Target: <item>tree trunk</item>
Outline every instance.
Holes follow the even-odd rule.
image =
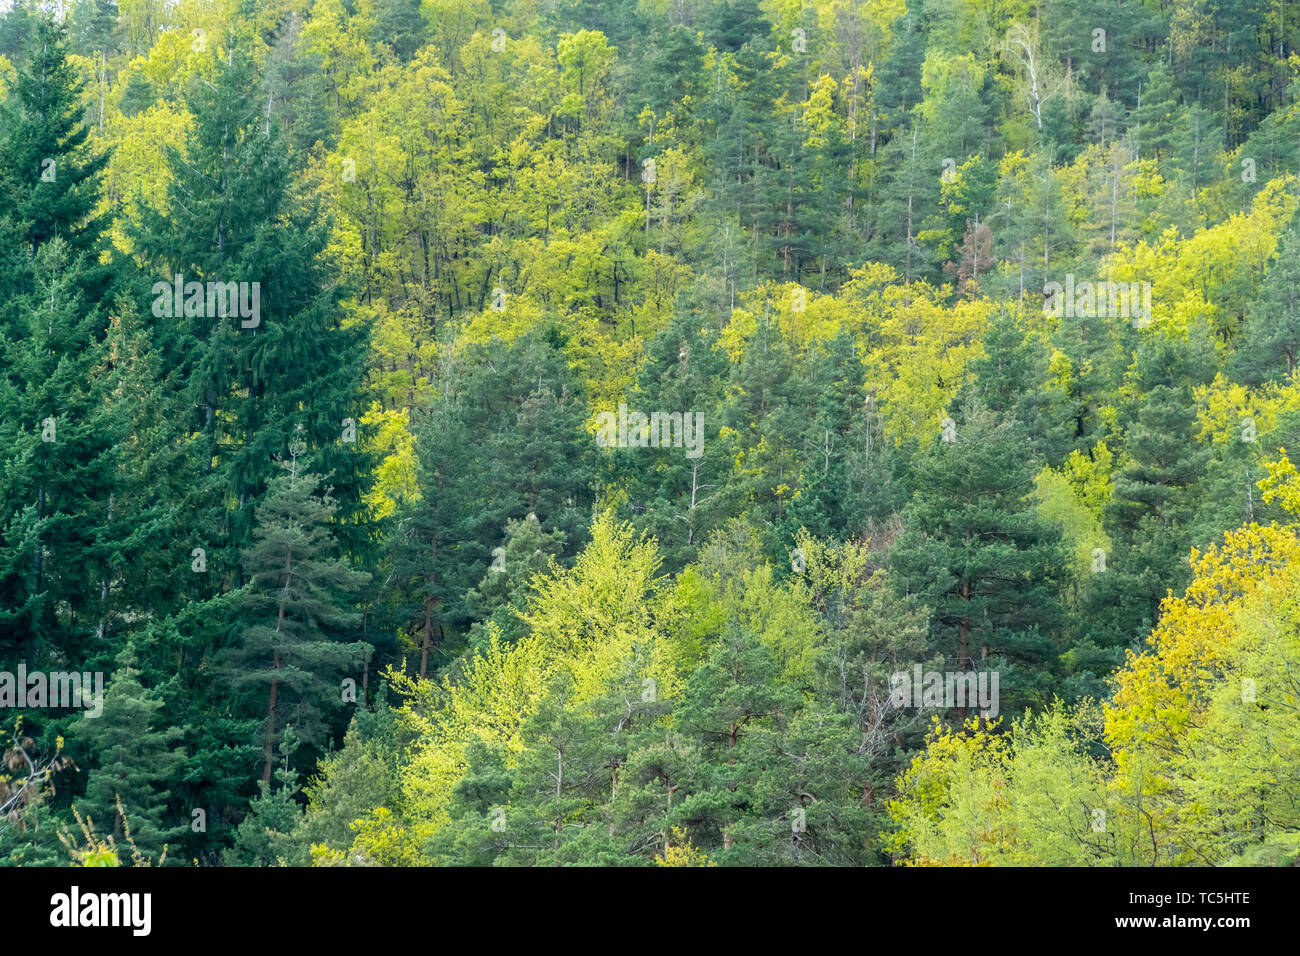
[[[267,721],[268,723],[264,748],[265,759],[262,780],[269,784],[271,780],[271,776],[273,761],[273,751],[278,691],[278,680],[273,678],[270,689]],[[278,670],[280,659],[279,652],[276,650],[274,657],[273,670]]]

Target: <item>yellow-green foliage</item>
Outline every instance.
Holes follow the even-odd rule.
[[[928,747],[899,781],[900,797],[889,809],[895,822],[894,847],[911,861],[1016,864],[1116,863],[1150,865],[1220,864],[1233,861],[1286,862],[1300,853],[1300,783],[1293,772],[1300,759],[1300,605],[1300,525],[1247,525],[1226,534],[1222,543],[1190,555],[1194,578],[1182,596],[1169,598],[1144,651],[1129,652],[1099,726],[1093,705],[1082,703],[1072,713],[1059,706],[1019,723],[1004,737],[973,724],[958,732],[936,727]],[[1300,476],[1286,457],[1268,464],[1269,477],[1260,482],[1266,500],[1300,515]],[[1102,764],[1085,755],[1078,742],[1087,739],[1103,741],[1112,759]]]
[[[685,676],[700,662],[706,641],[731,621],[752,630],[774,653],[786,680],[807,688],[813,681],[822,634],[810,608],[809,587],[800,579],[779,583],[769,564],[742,568],[734,575],[687,570],[670,589],[658,574],[660,560],[656,546],[605,512],[592,528],[592,539],[572,567],[535,578],[528,606],[522,615],[529,634],[510,646],[493,631],[486,649],[459,672],[436,683],[390,674],[406,701],[401,710],[402,723],[418,739],[403,773],[400,815],[358,821],[353,851],[364,860],[400,862],[448,821],[446,809],[456,784],[467,768],[467,749],[476,739],[506,753],[508,762],[522,751],[521,729],[556,676],[565,675],[574,683],[573,707],[597,698],[610,680],[632,667],[640,677],[653,679],[661,699],[679,698]],[[827,545],[804,535],[800,540],[813,556],[814,569],[826,563],[820,556]],[[339,865],[345,858],[320,849],[317,865]]]
[[[397,687],[409,696],[401,712],[406,726],[420,737],[402,784],[408,820],[414,821],[409,837],[420,841],[446,823],[446,802],[464,769],[466,748],[475,738],[517,755],[520,725],[530,716],[552,678],[562,673],[572,678],[577,706],[592,698],[617,670],[634,661],[640,674],[655,680],[660,695],[672,695],[681,685],[667,642],[655,629],[653,611],[660,594],[658,549],[607,513],[593,525],[591,542],[572,567],[534,581],[534,592],[524,616],[530,632],[514,646],[504,646],[494,634],[486,651],[468,663],[459,678],[446,678],[435,685],[394,675]]]
[[[667,842],[661,855],[654,859],[655,865],[663,867],[717,867],[716,863],[711,860],[705,852],[692,845],[686,832],[683,828],[673,827],[671,833],[671,840]]]
[[[1048,467],[1043,469],[1036,477],[1034,494],[1039,515],[1061,528],[1066,545],[1071,549],[1076,576],[1081,577],[1093,571],[1094,551],[1099,548],[1109,554],[1112,547],[1110,539],[1102,527],[1098,515],[1079,495],[1075,485],[1068,477]]]
[[[969,363],[984,354],[980,339],[994,311],[994,304],[986,300],[962,300],[950,306],[939,303],[937,291],[922,283],[904,284],[893,269],[876,263],[856,270],[844,293],[857,318],[850,327],[862,341],[880,343],[866,354],[866,381],[879,398],[888,431],[896,441],[921,441],[937,433],[945,410],[967,379]]]
[[[1107,280],[1119,282],[1152,282],[1152,326],[1172,337],[1185,336],[1189,322],[1204,321],[1217,331],[1234,331],[1236,317],[1245,314],[1247,298],[1258,288],[1267,264],[1276,252],[1278,237],[1296,209],[1297,201],[1291,176],[1269,182],[1254,198],[1249,212],[1231,215],[1223,222],[1184,238],[1171,226],[1155,242],[1140,241],[1132,246],[1119,244]]]
[[[415,439],[411,432],[409,410],[386,411],[376,401],[358,423],[367,431],[373,429],[374,433],[365,445],[379,456],[374,485],[365,499],[375,518],[382,518],[392,514],[399,502],[418,497],[419,493],[416,477]]]
[[[1093,834],[1094,810],[1104,807],[1104,781],[1095,760],[1084,752],[1082,743],[1097,721],[1096,710],[1084,706],[1076,714],[1058,705],[1039,716],[1025,715],[1008,735],[995,726],[984,729],[975,718],[959,731],[934,723],[925,753],[917,756],[899,781],[899,798],[888,807],[897,829],[891,837],[894,851],[907,854],[909,863],[924,865],[1078,865],[1096,861],[1104,852],[1104,834]]]
[[[1202,427],[1199,437],[1201,441],[1210,441],[1216,444],[1244,441],[1254,441],[1256,437],[1274,431],[1280,413],[1300,409],[1300,383],[1293,378],[1282,386],[1271,382],[1254,389],[1229,381],[1220,372],[1209,385],[1198,386],[1194,393],[1197,404],[1198,420]]]

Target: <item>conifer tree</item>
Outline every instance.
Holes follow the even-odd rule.
[[[242,556],[248,583],[236,609],[243,623],[241,645],[226,652],[226,679],[237,691],[265,693],[262,781],[270,783],[276,744],[284,727],[292,723],[303,742],[323,744],[324,718],[343,703],[341,680],[359,666],[370,646],[353,639],[360,618],[352,603],[370,575],[353,570],[346,559],[338,556],[332,528],[336,504],[317,476],[308,472],[295,456],[272,482],[258,510],[252,541]]]
[[[1185,559],[1191,542],[1190,527],[1196,508],[1200,477],[1210,453],[1197,443],[1195,412],[1187,389],[1157,383],[1149,389],[1124,445],[1129,461],[1114,477],[1114,497],[1106,512],[1108,529],[1115,544],[1115,553],[1108,556],[1107,573],[1094,575],[1087,603],[1099,645],[1122,648],[1142,638],[1158,621],[1160,605],[1169,590],[1179,591],[1185,586],[1189,570]]]
[[[726,365],[690,315],[676,314],[669,327],[649,342],[636,397],[625,400],[631,410],[681,413],[683,424],[703,422],[703,432],[693,429],[694,449],[687,449],[683,432],[683,446],[660,449],[613,448],[600,451],[602,478],[626,491],[627,505],[637,525],[655,536],[663,549],[667,567],[679,567],[691,560],[720,517],[734,504],[735,498],[727,493],[729,457],[717,438],[720,423],[716,419]]]
[[[112,492],[111,436],[93,375],[101,345],[96,332],[102,315],[94,303],[88,303],[79,282],[82,260],[69,260],[69,246],[59,236],[40,246],[31,269],[32,288],[10,301],[17,321],[0,331],[0,436],[11,464],[0,477],[0,623],[30,655],[54,652],[72,655],[80,663],[86,662],[88,649],[77,636],[95,629],[99,584],[95,547]]]
[[[69,246],[70,258],[94,252],[106,223],[96,212],[100,190],[98,178],[107,161],[107,155],[94,153],[85,145],[89,130],[83,123],[80,96],[82,83],[67,58],[67,38],[63,26],[43,15],[35,20],[24,63],[10,102],[0,103],[0,193],[7,197],[0,214],[17,230],[18,248],[29,254],[58,235]],[[13,276],[6,270],[0,270],[0,283]],[[17,251],[7,250],[6,259]]]
[[[158,726],[164,702],[159,692],[142,686],[134,645],[129,642],[117,658],[117,666],[104,693],[102,715],[83,714],[72,733],[77,745],[87,747],[97,765],[88,772],[85,798],[75,804],[83,816],[95,821],[97,832],[111,833],[115,841],[122,842],[127,827],[137,849],[156,860],[165,846],[190,827],[188,815],[178,821],[169,803],[169,784],[184,760],[184,752],[173,745],[182,732],[179,727],[162,728]]]
[[[1066,577],[1067,563],[1058,530],[1041,520],[1028,499],[1036,472],[1022,434],[977,403],[972,403],[945,436],[937,435],[916,466],[913,497],[903,513],[905,532],[890,550],[890,561],[906,590],[932,609],[931,634],[934,648],[944,654],[948,671],[1000,670],[1001,712],[1006,713],[1046,701],[1054,687],[1061,611],[1057,594]]]
[[[204,521],[229,529],[229,542],[236,547],[248,542],[254,506],[294,439],[303,441],[333,482],[341,518],[354,520],[362,506],[367,458],[359,443],[344,440],[345,421],[357,417],[356,401],[367,334],[364,322],[345,323],[341,302],[344,290],[323,253],[328,241],[328,225],[294,188],[279,126],[266,122],[255,99],[256,79],[247,51],[238,43],[213,65],[214,78],[192,83],[186,100],[195,117],[184,151],[169,143],[163,147],[172,175],[166,216],[147,206],[133,237],[149,270],[165,359],[183,371],[189,404],[199,415],[190,425],[205,437],[204,460],[212,462],[236,508],[227,516],[213,503]],[[184,292],[179,302],[171,291],[179,274],[185,283],[240,283],[238,308],[224,317],[216,296]],[[337,530],[351,550],[360,546],[361,530],[345,519]]]
[[[799,495],[791,502],[784,525],[791,537],[800,527],[819,537],[851,537],[863,531],[870,522],[887,519],[903,505],[905,493],[899,481],[900,460],[891,444],[885,438],[876,404],[863,383],[861,357],[849,336],[839,335],[827,345],[825,353],[818,350],[805,358],[809,382],[816,395],[816,418],[805,439],[804,464]]]
[[[235,830],[233,846],[225,853],[224,863],[234,866],[304,866],[308,859],[308,848],[302,843],[300,830],[304,812],[296,800],[299,774],[292,768],[292,759],[299,745],[291,727],[286,727],[279,743],[280,764],[274,772],[274,784],[265,780],[259,781],[259,792],[250,805],[248,814]]]
[[[479,584],[465,593],[466,609],[476,620],[471,630],[470,647],[483,648],[489,628],[495,628],[499,638],[508,642],[517,639],[527,632],[519,617],[525,607],[533,576],[543,573],[564,551],[564,534],[558,531],[545,532],[536,516],[531,514],[522,521],[507,520],[505,545],[494,554],[493,562]]]
[[[1148,74],[1147,80],[1140,92],[1140,102],[1133,114],[1133,135],[1136,141],[1140,158],[1161,159],[1168,156],[1173,147],[1177,107],[1177,92],[1170,72],[1164,61],[1157,61]]]
[[[347,851],[356,835],[351,823],[379,807],[392,808],[399,799],[397,772],[409,739],[387,702],[385,685],[381,685],[372,709],[357,710],[350,722],[341,748],[325,756],[318,766],[318,774],[303,787],[307,802],[301,828],[295,836],[300,843],[308,847],[324,846],[336,852]]]
[[[431,649],[448,635],[470,626],[465,594],[491,569],[505,545],[508,522],[535,516],[544,532],[561,531],[569,549],[577,549],[589,513],[596,442],[582,427],[586,412],[562,355],[544,333],[533,332],[508,346],[500,343],[467,352],[464,367],[449,379],[445,395],[418,429],[416,447],[422,498],[408,503],[396,519],[397,530],[391,539],[400,623],[420,646],[420,674],[426,673]]]
[[[1041,462],[1056,464],[1072,447],[1078,425],[1069,414],[1065,395],[1047,388],[1049,356],[1043,339],[1029,334],[1021,316],[1011,310],[1001,310],[994,318],[984,337],[985,354],[971,363],[972,380],[959,397],[958,408],[971,396],[1026,435],[1033,455]]]
[[[1300,358],[1300,232],[1294,223],[1279,238],[1277,257],[1269,264],[1260,293],[1248,307],[1243,330],[1238,337],[1230,365],[1237,379],[1252,386],[1271,381],[1281,381],[1293,373]]]

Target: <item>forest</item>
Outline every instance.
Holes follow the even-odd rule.
[[[1272,0],[0,0],[0,864],[7,866],[1283,866],[1300,864],[1300,471],[1300,53],[1300,9]]]

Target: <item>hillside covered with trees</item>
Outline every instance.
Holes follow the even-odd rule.
[[[243,865],[1286,865],[1300,860],[1300,473],[1300,54],[1300,10],[1271,0],[0,0],[0,864]],[[85,700],[54,700],[55,674],[85,674]]]

